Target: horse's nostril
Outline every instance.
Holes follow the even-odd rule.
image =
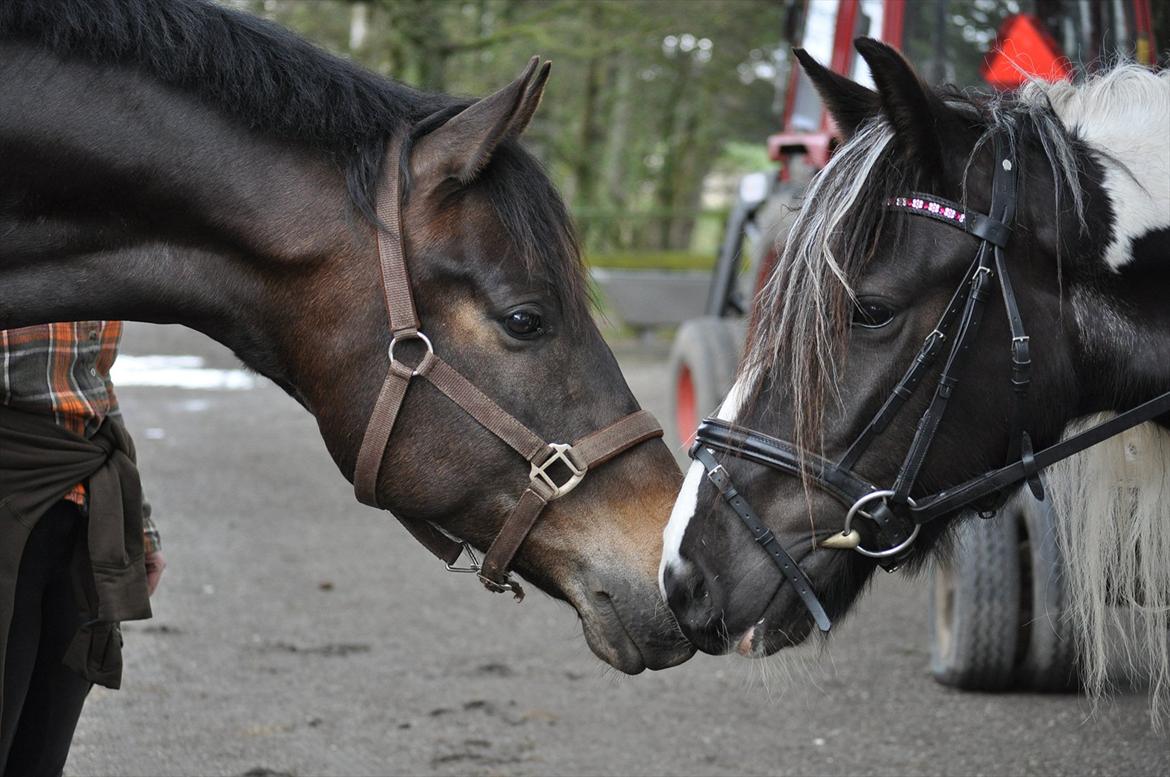
[[[667,568],[664,577],[667,602],[676,615],[690,614],[698,610],[706,610],[712,605],[712,595],[706,575],[695,564],[685,562]]]
[[[667,603],[684,635],[699,649],[709,653],[721,653],[727,650],[727,640],[723,628],[723,597],[717,577],[708,577],[699,565],[685,561],[666,568],[664,574],[664,586],[667,596]]]

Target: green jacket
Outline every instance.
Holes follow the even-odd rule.
[[[74,553],[74,585],[82,609],[90,615],[66,651],[65,664],[96,684],[117,689],[121,681],[121,639],[119,621],[151,618],[146,582],[142,527],[142,493],[132,441],[119,419],[108,417],[91,440],[80,437],[55,423],[51,416],[23,412],[0,406],[0,676],[1,678],[20,562],[27,538],[39,519],[77,483],[87,482],[88,522]]]

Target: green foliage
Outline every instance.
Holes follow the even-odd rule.
[[[709,252],[697,253],[682,251],[643,251],[636,252],[588,254],[586,258],[589,266],[609,269],[642,270],[700,271],[709,271],[714,267],[715,255]]]
[[[593,251],[676,250],[692,248],[696,239],[708,244],[713,218],[700,216],[702,182],[718,158],[723,174],[759,169],[759,158],[741,152],[750,145],[762,149],[765,137],[779,125],[775,97],[784,8],[774,0],[351,0],[221,0],[226,3],[280,22],[329,50],[416,87],[466,95],[484,95],[512,81],[533,53],[553,60],[553,75],[542,106],[524,140],[542,160],[576,214],[585,246]],[[750,161],[741,171],[732,170],[739,160]]]

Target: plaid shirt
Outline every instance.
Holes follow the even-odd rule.
[[[21,411],[50,414],[58,424],[80,436],[93,437],[107,416],[119,416],[120,412],[109,372],[115,360],[122,331],[122,321],[85,321],[48,324],[0,331],[0,402]],[[160,547],[158,532],[149,517],[149,505],[145,505],[144,542],[146,552],[153,552]],[[85,486],[79,482],[65,498],[85,507]]]

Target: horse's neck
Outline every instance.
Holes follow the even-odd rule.
[[[1165,133],[1170,124],[1170,76],[1151,77],[1145,74],[1119,82],[1115,96],[1102,89],[1080,101],[1057,102],[1057,112],[1064,124],[1075,129],[1076,133],[1087,145],[1103,173],[1101,185],[1112,214],[1112,235],[1102,259],[1111,270],[1123,272],[1136,263],[1154,263],[1170,267],[1170,254],[1165,252],[1170,228],[1170,144],[1166,143]]]
[[[1084,371],[1082,383],[1092,386],[1091,411],[1121,411],[1170,388],[1170,274],[1170,170],[1159,169],[1160,180],[1153,179],[1146,171],[1134,177],[1107,174],[1104,190],[1111,214],[1108,221],[1090,214],[1090,224],[1110,238],[1094,261],[1097,266],[1073,287],[1070,297],[1081,341]]]
[[[1124,410],[1154,393],[1170,390],[1170,277],[1170,147],[1165,140],[1165,127],[1170,125],[1170,76],[1154,76],[1136,67],[1121,67],[1089,85],[1054,84],[1048,90],[1048,101],[1063,124],[1079,139],[1080,166],[1088,234],[1069,240],[1068,233],[1077,231],[1075,225],[1065,225],[1065,239],[1080,255],[1070,296],[1081,347],[1082,373],[1077,381],[1086,388],[1086,412]]]
[[[122,319],[180,323],[202,330],[232,347],[249,365],[289,387],[281,351],[296,347],[280,341],[286,334],[273,325],[309,303],[295,297],[312,275],[355,241],[353,225],[347,222],[344,183],[326,161],[307,150],[261,138],[187,96],[161,86],[130,69],[59,60],[27,45],[0,42],[0,257],[0,329],[55,320]]]

